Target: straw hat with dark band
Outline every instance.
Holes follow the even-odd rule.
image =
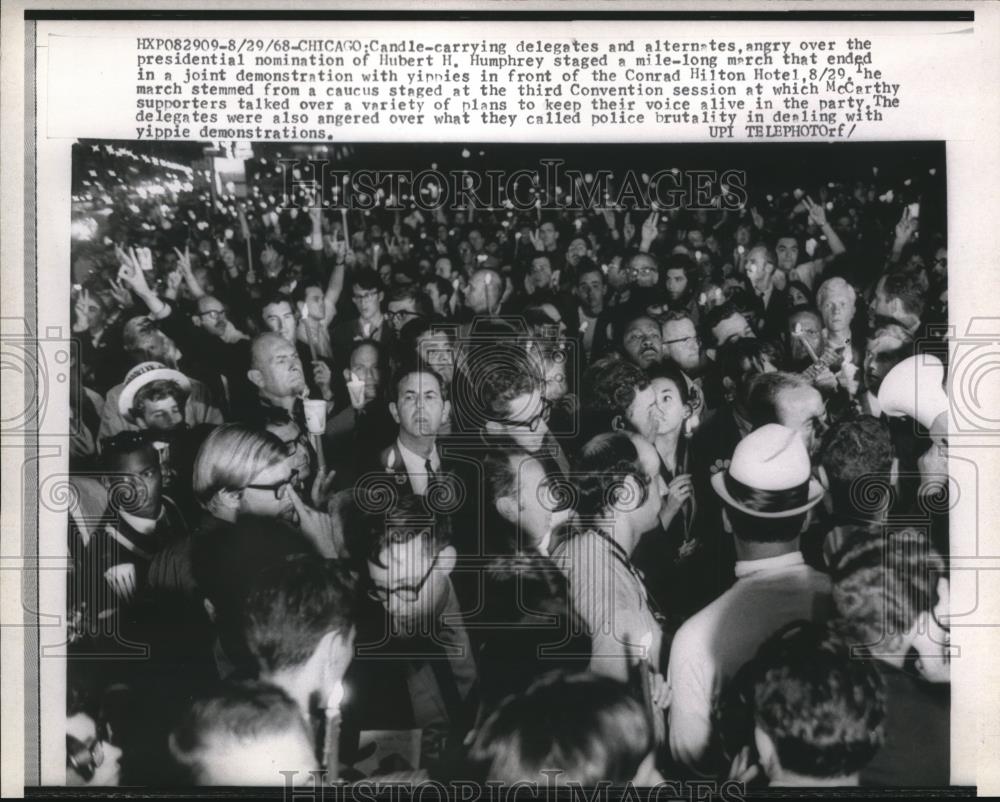
[[[821,484],[812,478],[809,456],[803,441],[795,431],[779,424],[767,424],[749,434],[736,447],[729,468],[712,476],[712,487],[726,504],[749,515],[764,518],[778,518],[789,517],[804,513],[820,501],[825,493]]]
[[[168,380],[177,383],[184,392],[190,392],[191,386],[190,380],[184,374],[161,363],[149,360],[132,368],[126,376],[123,389],[118,401],[119,414],[130,420],[135,397],[139,390],[153,382],[161,380]]]

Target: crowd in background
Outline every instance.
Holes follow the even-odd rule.
[[[70,465],[78,503],[69,514],[67,780],[78,784],[245,785],[304,782],[321,767],[344,782],[366,777],[586,784],[710,778],[762,785],[947,785],[949,776],[947,412],[936,405],[946,368],[947,250],[944,228],[920,209],[943,208],[944,183],[931,179],[887,190],[873,177],[848,180],[814,163],[800,185],[753,195],[741,209],[563,207],[520,213],[501,207],[345,211],[319,203],[284,209],[254,178],[277,163],[248,159],[246,188],[211,187],[183,165],[126,157],[109,147],[81,145],[74,195],[72,428]],[[417,758],[372,745],[371,732],[414,732]]]

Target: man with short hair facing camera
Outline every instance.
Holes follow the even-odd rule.
[[[477,672],[471,642],[463,624],[461,607],[450,575],[458,560],[447,516],[429,513],[422,497],[410,494],[400,496],[386,512],[363,515],[359,524],[358,559],[364,559],[367,570],[367,596],[372,601],[361,608],[357,646],[358,661],[352,673],[363,687],[358,699],[359,721],[363,729],[404,729],[419,727],[447,739],[453,745],[460,742],[473,722]]]
[[[443,471],[442,462],[437,446],[438,434],[450,415],[451,407],[444,381],[437,372],[414,361],[400,368],[394,380],[394,399],[389,402],[389,411],[399,428],[395,442],[379,454],[379,464],[381,468],[406,483],[412,492],[421,496],[426,493],[430,482]]]

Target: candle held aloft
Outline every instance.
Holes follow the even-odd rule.
[[[328,696],[325,711],[325,717],[324,760],[328,784],[336,784],[339,780],[339,739],[341,724],[341,712],[340,707],[344,697],[344,688],[342,682],[337,682]]]

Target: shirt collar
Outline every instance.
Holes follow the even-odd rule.
[[[880,417],[882,413],[881,406],[876,395],[869,390],[866,392],[866,396],[871,415],[875,417]]]
[[[160,515],[155,519],[142,518],[131,514],[123,510],[119,510],[120,517],[138,533],[146,535],[153,534],[159,521],[163,516],[164,512],[161,508]]]
[[[737,561],[735,567],[735,575],[738,579],[763,572],[769,572],[804,564],[804,559],[801,551],[796,551],[772,557],[755,560],[749,560]]]
[[[363,334],[365,338],[372,338],[381,328],[384,318],[380,311],[378,316],[370,323],[365,322],[359,318],[358,323],[359,331]]]
[[[431,467],[436,471],[440,470],[440,459],[435,445],[429,456],[425,458],[414,452],[408,448],[397,438],[396,444],[409,472],[420,473],[425,472],[427,459],[430,459]]]

